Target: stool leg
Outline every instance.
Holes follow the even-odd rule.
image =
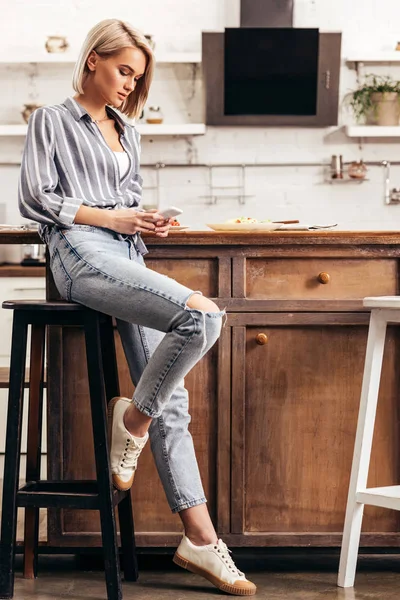
[[[126,581],[137,581],[138,577],[138,572],[132,502],[131,493],[129,490],[125,496],[118,504],[118,511],[122,552],[123,557],[124,575]],[[103,366],[107,400],[110,401],[112,397],[120,395],[119,387],[118,374],[115,347],[114,330],[111,317],[102,314],[101,333]]]
[[[12,598],[14,590],[14,559],[16,538],[17,516],[17,493],[19,480],[22,416],[27,340],[27,325],[22,315],[14,312],[11,355],[6,438],[6,446],[3,489],[0,553],[0,598]]]
[[[123,560],[124,576],[126,581],[138,581],[138,567],[136,549],[134,523],[131,490],[129,490],[124,498],[118,503],[118,511],[121,543]]]
[[[101,339],[101,343],[103,367],[104,378],[107,402],[108,402],[114,397],[120,395],[119,381],[118,374],[116,355],[113,324],[111,316],[105,315],[100,315]]]
[[[381,317],[379,311],[372,310],[369,328],[358,421],[348,496],[340,560],[338,579],[338,587],[352,587],[354,583],[363,515],[364,505],[356,502],[356,492],[366,489],[370,460],[380,380],[387,324],[385,319]]]
[[[40,479],[43,399],[45,332],[45,325],[32,325],[29,388],[29,408],[27,442],[26,469],[26,481],[36,481]],[[25,512],[24,545],[24,557],[23,572],[24,578],[31,579],[37,577],[37,563],[39,528],[39,507],[26,507]]]
[[[119,529],[120,531],[125,581],[137,581],[138,577],[138,569],[136,552],[135,533],[135,527],[133,519],[132,498],[130,490],[118,504]],[[112,318],[106,315],[101,315],[101,346],[103,361],[104,378],[106,389],[106,394],[108,402],[115,396],[120,396],[119,386],[117,363],[115,348],[114,329],[112,322]]]
[[[122,600],[122,591],[115,518],[113,502],[113,491],[108,450],[107,429],[106,402],[104,385],[99,318],[97,313],[87,311],[84,324],[91,406],[95,455],[98,487],[104,558],[108,600]]]

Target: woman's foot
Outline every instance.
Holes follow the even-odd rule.
[[[130,489],[133,482],[139,456],[149,436],[147,432],[143,438],[138,438],[132,435],[126,428],[124,424],[124,416],[125,412],[131,404],[131,400],[123,397],[115,397],[110,402],[108,406],[108,426],[110,453],[110,459],[113,483],[116,488],[123,491]]]
[[[173,561],[180,566],[192,572],[200,575],[204,577],[216,586],[220,590],[233,595],[247,596],[254,595],[257,589],[254,583],[247,580],[244,574],[238,570],[230,555],[230,552],[226,545],[220,538],[216,544],[209,544],[202,546],[197,546],[190,541],[188,537],[184,536],[174,556]]]

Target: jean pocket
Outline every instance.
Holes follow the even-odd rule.
[[[65,300],[71,301],[71,296],[72,280],[67,271],[61,259],[58,249],[55,249],[54,253],[51,259],[50,266],[56,286],[62,298]]]

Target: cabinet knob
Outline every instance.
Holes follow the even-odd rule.
[[[264,345],[268,342],[268,338],[266,334],[262,333],[260,333],[256,335],[256,343],[260,345]]]
[[[325,284],[329,283],[330,279],[330,275],[329,274],[325,272],[320,272],[317,278],[318,280],[321,284]]]

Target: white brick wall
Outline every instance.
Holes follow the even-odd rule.
[[[234,199],[220,200],[217,205],[208,206],[203,196],[208,193],[208,170],[204,168],[183,168],[165,169],[160,172],[160,205],[175,204],[185,208],[184,222],[196,228],[240,214],[270,218],[297,218],[309,222],[337,222],[342,228],[396,228],[400,207],[383,204],[383,175],[381,167],[371,167],[368,181],[362,184],[333,186],[325,183],[322,166],[284,167],[289,163],[328,163],[331,154],[343,154],[345,161],[363,157],[365,161],[400,160],[397,140],[369,140],[361,150],[357,142],[349,139],[337,128],[310,129],[290,128],[225,128],[209,127],[205,136],[190,138],[142,138],[142,159],[145,164],[158,162],[171,163],[280,163],[279,167],[250,167],[246,169],[246,194],[254,194],[243,207]],[[125,19],[155,37],[158,51],[200,51],[201,31],[222,29],[227,22],[226,9],[235,0],[201,0],[152,0],[130,3],[114,0],[112,6],[103,0],[60,0],[57,4],[50,0],[16,0],[7,6],[7,15],[0,40],[0,52],[7,55],[43,47],[47,34],[66,34],[72,48],[78,49],[88,29],[100,19],[114,17]],[[354,51],[393,50],[400,35],[400,3],[396,0],[352,0],[351,5],[346,0],[295,0],[295,27],[317,27],[325,31],[343,31],[342,57]],[[70,84],[71,67],[66,65],[0,65],[1,96],[0,101],[0,123],[22,123],[20,112],[22,105],[30,100],[46,104],[59,102],[72,92]],[[194,71],[190,65],[158,66],[149,103],[161,104],[167,122],[199,122],[202,118],[202,90],[200,69]],[[0,178],[3,202],[7,204],[6,221],[20,221],[16,203],[18,164],[22,149],[22,140],[0,138]],[[341,97],[356,84],[356,73],[343,64],[341,72]],[[233,168],[219,171],[215,177],[215,185],[233,185],[240,172]],[[368,65],[363,72],[389,73],[400,78],[400,67]],[[151,168],[142,168],[146,186],[154,186],[155,174]],[[392,185],[400,188],[400,166],[392,169]],[[155,202],[155,191],[148,189],[144,197],[146,204]],[[352,116],[341,108],[340,124],[351,122]]]

